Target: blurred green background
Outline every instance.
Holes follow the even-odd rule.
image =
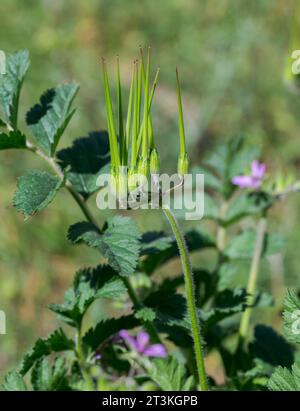
[[[300,132],[300,95],[292,92],[284,79],[284,72],[290,52],[290,30],[294,1],[262,0],[247,2],[243,0],[107,0],[0,0],[0,48],[8,52],[28,48],[31,56],[31,66],[21,97],[22,129],[29,134],[23,119],[27,109],[36,102],[44,90],[57,84],[75,80],[82,85],[75,103],[78,110],[59,147],[68,146],[74,138],[86,135],[88,131],[105,128],[102,81],[100,67],[100,58],[105,55],[110,65],[118,53],[121,61],[123,82],[129,86],[131,61],[137,56],[139,45],[151,45],[153,64],[161,67],[159,84],[155,100],[154,119],[156,139],[160,148],[164,171],[175,171],[178,145],[175,67],[180,67],[189,150],[193,164],[198,164],[219,144],[231,136],[244,135],[251,144],[260,144],[263,149],[263,158],[271,172],[281,169],[299,174],[300,160],[299,136]],[[0,336],[0,374],[16,363],[37,337],[46,335],[56,325],[56,319],[45,307],[50,302],[59,302],[65,289],[69,286],[76,268],[97,264],[98,256],[83,247],[71,247],[65,237],[68,225],[83,218],[67,193],[60,193],[54,204],[39,216],[25,222],[21,215],[17,215],[11,204],[17,176],[32,168],[45,168],[44,164],[30,154],[10,151],[0,154],[1,195],[0,202],[0,309],[5,310],[7,317],[7,336]],[[277,305],[266,320],[280,326],[280,306],[285,286],[299,284],[298,270],[300,235],[298,222],[300,201],[295,196],[272,211],[271,226],[286,237],[286,248],[283,254],[273,258],[263,285],[275,293]],[[138,219],[141,229],[161,229],[164,224],[156,212],[151,212]],[[172,270],[179,271],[178,262],[174,262]],[[97,213],[98,218],[103,220],[103,214]]]

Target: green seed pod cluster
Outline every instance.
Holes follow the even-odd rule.
[[[117,195],[122,198],[128,190],[130,192],[135,190],[150,178],[151,174],[159,174],[160,170],[160,160],[158,151],[155,145],[151,112],[152,103],[158,79],[159,69],[157,69],[152,84],[150,78],[150,48],[148,48],[147,58],[145,63],[142,49],[140,47],[140,58],[134,61],[129,94],[126,119],[123,118],[123,99],[121,85],[121,80],[119,58],[117,58],[117,102],[118,114],[116,122],[113,110],[112,97],[109,84],[108,72],[106,63],[104,59],[102,61],[106,111],[110,149],[111,161],[111,173],[115,177],[116,183]],[[178,104],[179,137],[180,149],[178,164],[178,173],[183,176],[188,170],[188,159],[186,149],[182,105],[178,72],[176,69]],[[129,171],[121,176],[119,170],[124,168]]]

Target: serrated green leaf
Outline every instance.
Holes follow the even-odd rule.
[[[88,308],[95,300],[100,298],[119,299],[126,291],[125,285],[112,268],[108,266],[98,266],[95,268],[88,268],[77,271],[74,281],[73,286],[66,291],[63,304],[52,304],[48,307],[58,314],[62,320],[72,326],[76,326],[80,324],[85,313]]]
[[[273,366],[284,366],[289,367],[293,364],[294,360],[294,356],[293,349],[289,343],[281,336],[274,330],[271,327],[263,325],[256,325],[254,332],[254,341],[250,344],[249,348],[255,358],[258,358],[269,364]]]
[[[36,171],[31,171],[18,178],[17,185],[17,189],[14,196],[13,204],[19,212],[23,213],[25,217],[31,216],[47,207],[52,202],[63,182],[47,172],[35,170]]]
[[[38,339],[31,350],[25,355],[19,368],[19,373],[23,376],[26,374],[36,361],[45,356],[47,356],[54,352],[60,352],[74,349],[74,342],[68,338],[62,329],[56,330],[45,339]]]
[[[140,249],[140,239],[141,235],[135,222],[128,217],[116,216],[107,220],[107,225],[103,232],[102,240],[100,246],[101,251],[105,257],[107,257],[110,265],[122,276],[127,276],[132,275],[137,265]]]
[[[34,367],[31,374],[31,381],[34,391],[66,391],[71,390],[68,383],[67,372],[65,365],[65,361],[63,358],[59,358],[55,359],[54,364],[50,365],[49,361],[45,358],[38,360]]]
[[[74,141],[72,146],[59,151],[57,157],[61,166],[64,170],[68,169],[67,174],[68,179],[76,189],[84,198],[88,198],[92,194],[98,189],[97,182],[98,177],[103,173],[109,173],[110,152],[107,131],[95,132],[97,131],[89,133],[88,137],[80,138]]]
[[[272,201],[272,197],[266,193],[258,192],[253,192],[249,193],[243,192],[235,198],[229,205],[223,223],[227,226],[235,223],[241,219],[248,216],[253,215],[260,213],[265,209],[270,206]]]
[[[148,370],[148,374],[151,380],[155,382],[161,390],[166,391],[189,391],[195,388],[195,382],[193,377],[187,377],[187,371],[184,364],[180,363],[176,358],[171,356],[166,359],[158,359],[154,360]]]
[[[232,259],[248,259],[252,257],[254,251],[256,239],[256,234],[255,230],[250,229],[246,229],[232,239],[230,243],[224,252],[226,256]],[[272,255],[277,253],[283,249],[284,245],[284,241],[280,235],[276,234],[266,234],[265,236],[263,252],[263,256]]]
[[[214,169],[217,174],[218,172],[219,177],[223,177],[226,175],[226,171],[228,167],[228,164],[230,160],[230,153],[229,146],[225,144],[221,145],[218,145],[214,151],[205,162],[205,165],[207,165],[213,169]]]
[[[141,262],[141,267],[147,274],[151,274],[155,271],[157,267],[167,262],[171,259],[179,255],[177,245],[175,241],[170,242],[170,236],[160,233],[161,237],[159,241],[159,237],[155,240],[159,242],[161,249],[153,244],[152,246],[147,249],[153,251],[155,248],[155,252],[148,252],[149,255]],[[207,234],[198,230],[191,230],[185,234],[185,237],[188,249],[190,252],[202,249],[207,248],[215,247],[215,243],[213,239]],[[146,254],[146,251],[143,252]]]
[[[18,111],[19,99],[22,85],[30,63],[29,58],[29,54],[27,50],[23,50],[15,53],[6,53],[6,67],[5,74],[0,74],[0,104],[2,108],[5,122],[11,126],[15,130],[17,129]]]
[[[141,243],[141,255],[146,255],[155,254],[165,250],[169,248],[174,242],[174,236],[164,234],[161,230],[161,232],[156,232],[152,231],[154,232],[147,232],[142,234]]]
[[[176,291],[170,292],[168,293],[167,297],[164,289],[160,289],[153,292],[147,296],[143,302],[145,306],[152,309],[155,313],[157,318],[162,322],[169,325],[174,323],[179,324],[180,321],[185,320],[187,310],[186,307],[186,301],[184,297],[180,294],[176,293]]]
[[[203,218],[205,219],[209,219],[218,220],[219,218],[219,209],[217,204],[213,197],[206,193],[204,193],[204,214]]]
[[[245,289],[237,288],[233,290],[225,290],[219,293],[216,298],[215,303],[215,307],[208,311],[200,310],[200,318],[204,323],[203,328],[203,332],[206,333],[208,329],[226,318],[236,314],[242,312],[246,309],[247,305],[247,295]]]
[[[74,243],[83,242],[92,247],[96,247],[108,260],[109,265],[113,268],[122,276],[128,276],[133,274],[137,264],[141,246],[140,243],[140,232],[135,222],[131,218],[120,216],[116,216],[108,219],[101,233],[96,227],[88,223],[78,223],[70,227],[68,238]]]
[[[300,344],[300,300],[295,290],[289,289],[284,301],[284,310],[283,314],[284,322],[284,331],[286,338],[290,341],[295,343]]]
[[[17,149],[26,148],[26,137],[21,132],[17,130],[18,131],[11,131],[8,133],[0,133],[0,150],[13,149]]]
[[[101,232],[96,226],[91,223],[87,222],[79,222],[69,227],[67,236],[68,240],[75,244],[84,243],[91,247],[98,247],[101,241]]]
[[[204,182],[205,188],[210,188],[217,191],[221,191],[222,190],[222,186],[223,184],[221,180],[210,171],[209,170],[205,168],[200,166],[195,166],[190,172],[194,175],[199,174],[203,174],[204,176]]]
[[[125,316],[118,318],[113,318],[104,320],[99,323],[93,328],[89,329],[83,338],[83,342],[93,350],[95,350],[105,341],[116,334],[122,329],[131,329],[136,327],[140,325],[140,321],[132,315],[127,315],[129,316]]]
[[[66,84],[47,91],[40,97],[40,102],[31,108],[26,115],[26,120],[32,132],[37,145],[49,156],[53,156],[60,139],[71,119],[75,111],[71,109],[72,103],[79,89],[79,85],[75,83],[71,84]]]
[[[234,259],[236,260],[228,261],[224,262],[219,268],[218,275],[218,283],[217,287],[219,291],[236,287],[246,284],[249,272],[249,265],[245,264],[244,260],[240,260]]]
[[[5,392],[6,391],[27,391],[27,388],[21,375],[16,371],[10,371],[5,377],[4,382],[2,386]]]
[[[150,321],[151,322],[155,320],[156,316],[156,314],[154,310],[148,307],[144,307],[144,308],[137,310],[134,315],[137,319],[141,320],[144,322]]]
[[[269,381],[268,386],[269,390],[274,391],[300,391],[300,364],[293,364],[291,372],[289,369],[282,367],[278,367],[272,375]]]

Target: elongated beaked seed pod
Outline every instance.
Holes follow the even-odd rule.
[[[130,192],[134,191],[137,187],[137,171],[135,167],[130,167],[128,171],[128,188],[129,192]]]
[[[117,116],[114,115],[113,105],[106,62],[102,60],[106,112],[111,158],[111,174],[115,191],[120,200],[127,198],[127,190],[131,193],[138,188],[139,190],[152,180],[154,176],[158,176],[160,171],[160,157],[155,145],[153,125],[151,115],[151,108],[159,74],[159,69],[157,69],[152,85],[150,79],[150,48],[148,48],[147,59],[144,60],[143,52],[140,47],[140,60],[134,60],[127,108],[122,106],[124,102],[122,93],[119,57],[117,57]],[[176,70],[178,112],[179,142],[178,172],[182,177],[187,173],[189,164],[186,147],[184,121],[178,70]],[[123,118],[123,109],[127,112],[126,119]],[[120,170],[124,168],[124,175]]]
[[[149,161],[147,158],[141,157],[140,158],[138,162],[137,173],[142,176],[148,178],[149,174]],[[143,180],[144,182],[144,177]]]
[[[188,173],[189,163],[189,161],[187,153],[185,152],[184,154],[180,154],[178,160],[178,165],[177,170],[178,174],[182,177],[184,177],[184,175]]]
[[[182,103],[180,87],[179,74],[177,68],[176,71],[177,87],[178,109],[178,116],[180,144],[180,153],[178,158],[178,162],[177,171],[179,175],[183,177],[188,171],[189,161],[186,149],[185,134],[184,122],[183,115]]]
[[[153,174],[158,174],[160,170],[160,161],[159,154],[156,148],[154,148],[151,150],[150,159],[150,173]]]
[[[127,173],[123,172],[123,170],[121,170],[116,177],[116,181],[117,187],[116,186],[117,193],[117,197],[122,201],[127,199],[128,190],[127,192]]]

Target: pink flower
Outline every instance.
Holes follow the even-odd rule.
[[[233,184],[238,186],[241,188],[247,188],[258,189],[261,185],[264,176],[266,171],[266,165],[263,163],[259,163],[259,161],[255,160],[252,162],[251,169],[251,175],[242,175],[233,177],[232,182]]]
[[[167,356],[167,352],[165,348],[162,344],[150,344],[150,340],[148,332],[143,331],[139,332],[136,337],[131,336],[126,330],[122,330],[119,332],[119,336],[135,351],[140,354],[144,356],[153,357],[162,357],[162,358]]]

